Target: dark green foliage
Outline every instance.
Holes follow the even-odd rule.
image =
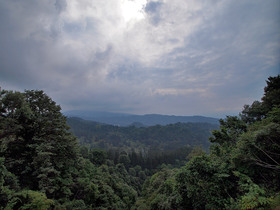
[[[270,208],[272,209],[276,209],[278,207],[279,209],[280,203],[280,193],[277,193],[271,200],[270,204]]]
[[[124,164],[125,167],[128,168],[130,163],[130,159],[127,154],[121,154],[119,157],[119,161],[117,162]]]
[[[256,121],[259,121],[265,118],[270,111],[275,107],[280,106],[280,96],[279,98],[280,92],[280,75],[279,75],[275,77],[269,77],[267,81],[267,85],[264,89],[264,95],[262,98],[262,102],[256,101],[250,106],[249,105],[245,105],[243,110],[241,114],[242,119],[247,123],[252,123]]]
[[[46,210],[53,206],[54,202],[53,200],[47,199],[46,195],[44,193],[30,190],[24,190],[17,193],[15,193],[13,197],[9,202],[7,206],[7,209],[23,209],[21,210],[28,209],[35,209]]]
[[[91,162],[96,165],[100,165],[104,164],[107,158],[107,154],[104,150],[98,149],[90,149],[89,152],[88,157]]]
[[[242,133],[246,131],[247,127],[247,125],[242,120],[235,116],[227,116],[225,120],[221,119],[220,122],[220,130],[215,130],[211,133],[213,133],[213,137],[210,137],[209,140],[213,143],[217,143],[221,145],[225,144],[230,145],[235,144],[237,140],[237,137]]]
[[[247,123],[252,123],[256,121],[259,121],[264,118],[265,112],[265,108],[264,108],[262,103],[258,101],[254,101],[251,106],[247,105],[244,105],[244,110],[243,108],[242,114],[241,116],[243,121]]]
[[[73,192],[70,198],[72,200],[82,200],[85,204],[90,205],[95,202],[98,196],[98,192],[96,182],[95,184],[94,178],[97,172],[97,169],[88,159],[80,158],[76,167],[78,172],[74,177],[73,175],[73,184],[71,187],[71,191]]]
[[[280,105],[280,96],[279,98],[280,92],[280,75],[279,75],[275,77],[269,77],[267,81],[267,85],[264,89],[264,96],[262,97],[262,101],[263,105],[265,108],[267,113],[273,109],[273,107],[278,106]]]
[[[138,165],[145,169],[149,169],[150,170],[158,168],[160,165],[165,164],[170,164],[174,166],[179,167],[185,164],[186,163],[187,155],[191,152],[192,148],[193,147],[187,146],[174,150],[168,151],[162,151],[154,150],[156,149],[151,150],[145,154],[137,153],[133,152],[128,154],[128,155],[130,162],[129,167],[133,167]]]
[[[151,150],[166,151],[175,150],[187,145],[193,146],[196,145],[201,145],[206,149],[210,148],[208,139],[211,134],[211,130],[219,128],[216,124],[200,123],[179,123],[163,126],[159,125],[148,127],[141,127],[139,128],[134,126],[124,127],[115,126],[102,124],[77,118],[68,118],[67,122],[71,128],[71,132],[79,138],[81,144],[84,145],[101,148],[108,150],[113,149],[118,149],[127,150],[128,148],[132,148],[138,152],[142,151],[147,152]]]
[[[280,134],[280,124],[273,122],[273,118],[269,117],[265,119],[248,127],[248,131],[242,135],[240,137],[233,155],[233,160],[237,167],[239,167],[241,171],[245,172],[251,176],[253,180],[272,189],[280,189],[280,148],[280,144],[279,140]]]
[[[11,200],[15,193],[17,191],[20,189],[18,185],[18,181],[16,176],[7,170],[4,164],[4,158],[1,158],[0,156],[0,207],[2,206],[6,206],[9,201],[10,200]]]
[[[194,157],[187,165],[180,170],[176,177],[177,182],[177,186],[180,196],[180,206],[184,208],[205,209],[223,209],[226,205],[230,203],[230,198],[234,197],[235,187],[234,178],[231,171],[229,170],[227,165],[221,164],[218,162],[213,161],[208,155],[203,155]]]
[[[95,202],[91,204],[98,209],[104,208],[117,209],[129,209],[130,206],[132,206],[136,199],[137,193],[135,189],[136,186],[134,181],[135,181],[134,177],[130,176],[122,164],[117,164],[119,165],[113,166],[102,165],[98,168],[95,175],[93,179],[96,184],[98,192]]]
[[[229,116],[225,119],[220,121],[220,129],[213,131],[213,136],[209,138],[212,143],[209,156],[197,149],[197,155],[194,149],[189,155],[190,161],[175,174],[168,178],[175,180],[175,188],[170,192],[163,195],[158,190],[160,186],[164,185],[165,181],[164,179],[160,182],[153,180],[154,175],[150,180],[145,182],[145,188],[147,197],[136,202],[137,209],[151,209],[153,208],[162,209],[264,209],[274,208],[279,205],[280,177],[280,137],[279,76],[274,78],[270,77],[265,90],[265,94],[261,102],[255,102],[250,106],[245,107],[240,117],[233,117]],[[162,208],[158,205],[158,201],[162,202],[171,200],[172,207]],[[173,200],[175,194],[177,199]]]
[[[208,155],[203,149],[203,145],[197,146],[213,127],[208,125],[180,124],[145,128],[108,126],[82,121],[79,125],[77,131],[83,146],[79,148],[76,138],[69,133],[65,117],[61,114],[60,109],[43,91],[25,91],[24,93],[8,91],[2,91],[0,97],[0,209],[185,209],[273,209],[280,206],[280,141],[280,110],[279,99],[274,97],[279,96],[279,77],[269,77],[265,90],[265,94],[261,102],[255,102],[250,106],[246,105],[240,117],[229,116],[220,121],[220,130],[213,130],[213,135],[210,139],[212,144]],[[194,148],[185,144],[187,140],[191,140]]]
[[[206,153],[201,146],[195,146],[192,150],[187,156],[186,158],[187,160],[191,160],[193,158],[197,156],[205,155]]]
[[[1,123],[0,128],[1,134],[1,146],[0,155],[5,157],[5,167],[19,178],[19,183],[21,187],[28,187],[33,190],[39,190],[47,194],[51,198],[68,196],[71,194],[69,189],[71,182],[71,168],[74,167],[78,154],[78,147],[76,139],[67,131],[66,118],[60,112],[61,108],[42,91],[26,91],[23,93],[8,91],[2,91],[1,98],[1,111],[0,115]]]
[[[129,208],[135,202],[137,194],[143,181],[134,174],[136,176],[130,176],[123,164],[129,165],[129,161],[125,161],[124,156],[120,156],[120,162],[124,163],[115,165],[107,158],[107,152],[100,149],[91,149],[81,148],[81,153],[84,158],[80,157],[79,150],[76,138],[69,133],[66,123],[66,118],[61,114],[60,109],[43,91],[25,91],[24,93],[8,91],[2,91],[0,100],[1,104],[0,109],[0,156],[0,188],[1,208],[24,209],[47,209],[51,208],[62,209],[100,209],[104,208],[121,209]],[[129,160],[128,154],[123,154]]]
[[[264,208],[269,206],[270,202],[270,199],[265,195],[267,194],[263,188],[253,182],[250,177],[237,171],[234,171],[235,176],[239,178],[238,183],[238,189],[241,195],[243,196],[238,197],[235,202],[238,208],[243,209],[264,209]]]
[[[4,163],[5,169],[16,176],[20,187],[40,191],[50,198],[68,198],[71,194],[72,176],[73,170],[77,162],[78,154],[78,146],[76,138],[71,135],[67,130],[66,119],[60,112],[61,108],[42,91],[25,91],[24,93],[8,91],[2,91],[0,99],[0,144],[0,155],[5,158]],[[31,207],[36,200],[37,194],[32,191],[21,191],[14,196],[25,198]],[[25,206],[25,204],[16,202],[16,205],[21,205]],[[9,183],[9,187],[13,186]]]
[[[134,209],[177,209],[177,201],[178,195],[176,189],[176,185],[175,176],[176,170],[174,169],[163,168],[162,170],[156,173],[148,179],[146,181],[144,184],[142,197],[137,201],[134,207]]]
[[[87,210],[88,208],[83,200],[73,200],[71,201],[66,201],[63,205],[57,206],[56,205],[56,209],[64,209],[79,210]]]

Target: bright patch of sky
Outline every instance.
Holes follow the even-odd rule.
[[[221,117],[240,112],[244,104],[250,104],[255,100],[260,100],[266,80],[269,76],[275,76],[280,73],[280,2],[276,0],[149,0],[67,0],[14,1],[0,0],[0,86],[5,89],[23,90],[28,89],[42,89],[66,110],[83,109],[144,114],[149,113],[184,115],[203,115]]]
[[[134,22],[138,21],[144,18],[145,18],[144,9],[146,5],[147,1],[148,0],[141,0],[135,1],[127,0],[123,0],[121,6],[122,11],[121,12],[123,17],[125,21],[125,23]]]

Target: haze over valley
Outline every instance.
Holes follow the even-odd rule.
[[[0,0],[0,209],[85,210],[119,210],[230,209],[235,210],[280,209],[280,29],[280,0],[68,0],[46,0],[34,1]]]

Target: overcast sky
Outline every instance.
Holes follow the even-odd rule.
[[[25,89],[42,89],[66,111],[79,109],[134,113],[139,114],[154,113],[174,115],[201,115],[219,117],[238,114],[244,105],[261,99],[266,79],[270,76],[275,76],[280,73],[280,0],[116,0],[0,0],[0,85],[3,89],[23,91]]]

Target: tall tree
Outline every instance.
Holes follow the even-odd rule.
[[[246,122],[248,123],[252,123],[256,121],[259,121],[267,117],[267,114],[275,107],[280,106],[280,75],[279,75],[275,77],[269,77],[267,81],[266,80],[267,85],[264,89],[264,95],[261,102],[257,101],[254,101],[251,106],[247,105],[245,105],[243,110],[241,114],[241,118]]]
[[[66,119],[61,113],[61,108],[49,97],[42,91],[37,91],[31,90],[23,93],[10,91],[2,91],[0,99],[0,138],[1,140],[0,155],[5,157],[5,165],[9,171],[13,173],[18,177],[21,187],[27,187],[33,190],[39,190],[46,193],[48,197],[69,196],[70,192],[69,188],[71,183],[71,170],[73,169],[78,157],[78,147],[76,138],[71,135],[68,131],[68,127],[66,124]]]
[[[271,111],[273,107],[278,106],[280,105],[280,75],[279,75],[275,77],[269,77],[267,81],[267,85],[264,89],[264,95],[262,98],[263,104],[267,111],[267,112]]]

